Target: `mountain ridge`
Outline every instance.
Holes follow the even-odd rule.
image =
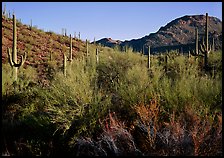
[[[147,47],[150,46],[154,52],[158,51],[165,52],[170,50],[175,49],[181,49],[185,52],[187,52],[192,49],[193,49],[194,45],[195,35],[195,29],[197,26],[199,34],[199,39],[201,42],[204,35],[205,21],[205,15],[187,15],[180,17],[173,20],[169,22],[164,26],[161,26],[158,30],[158,31],[137,39],[125,40],[126,41],[114,40],[115,41],[120,41],[119,43],[115,42],[110,42],[113,41],[110,37],[110,40],[105,40],[109,38],[104,38],[97,41],[95,42],[104,46],[112,47],[116,46],[116,45],[121,47],[128,46],[133,48],[133,50],[138,51],[142,51],[143,46]],[[212,42],[212,38],[214,38],[216,42],[215,43],[215,48],[217,49],[221,49],[222,47],[222,21],[219,19],[215,17],[211,16],[209,16],[209,22],[208,26],[209,32],[209,38],[210,42]],[[165,49],[162,48],[167,48]]]

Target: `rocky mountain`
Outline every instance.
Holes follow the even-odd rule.
[[[110,38],[105,38],[101,39],[95,42],[98,44],[103,44],[104,46],[113,47],[116,45],[120,45],[122,41],[118,40],[114,40]]]
[[[163,52],[168,51],[173,49],[182,51],[184,54],[190,50],[194,49],[195,37],[195,28],[198,28],[199,36],[199,41],[202,41],[205,31],[205,23],[206,19],[205,15],[187,15],[176,19],[170,22],[166,25],[160,28],[156,33],[152,33],[141,38],[128,41],[121,41],[117,42],[110,38],[105,38],[95,42],[102,45],[112,47],[116,45],[123,47],[126,46],[132,47],[136,51],[141,51],[144,45],[145,50],[149,45],[153,53],[159,52]],[[209,32],[209,40],[211,44],[214,37],[215,45],[215,49],[222,49],[222,21],[215,17],[209,16],[209,22],[208,26]]]

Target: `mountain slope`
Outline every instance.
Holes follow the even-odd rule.
[[[179,49],[182,47],[183,51],[187,51],[194,48],[195,30],[196,26],[198,28],[199,34],[199,39],[201,42],[204,35],[205,23],[206,17],[203,15],[196,15],[188,16],[188,15],[176,19],[170,22],[165,26],[160,28],[156,33],[152,33],[144,37],[137,39],[132,39],[134,40],[120,42],[118,45],[123,46],[127,45],[131,47],[135,50],[137,51],[141,51],[143,47],[143,45],[147,46],[151,46],[151,47],[154,52],[158,51],[162,51],[163,52],[170,49]],[[211,42],[213,37],[215,40],[215,47],[216,49],[220,49],[222,44],[222,21],[215,17],[213,17],[209,16],[209,23],[208,27],[209,31],[209,39]],[[108,44],[102,43],[101,40],[100,40],[95,43],[100,43],[103,45],[109,46]],[[116,45],[113,42],[112,46]],[[107,41],[105,42],[109,42],[111,41]]]
[[[60,35],[50,31],[46,32],[33,26],[30,30],[30,26],[23,24],[17,20],[17,60],[20,61],[21,59],[21,55],[24,55],[25,52],[27,52],[27,57],[23,67],[31,66],[36,68],[38,72],[38,80],[45,82],[47,79],[47,74],[50,73],[46,71],[50,71],[49,64],[53,64],[55,68],[56,67],[62,67],[63,63],[63,53],[68,53],[70,45],[70,38],[67,36]],[[12,48],[13,42],[13,22],[12,18],[7,18],[4,16],[2,16],[2,64],[8,64],[8,59],[7,48]],[[73,48],[72,46],[73,54],[73,58],[80,57],[86,52],[86,45],[85,41],[82,41],[76,38],[72,38]],[[96,46],[89,44],[89,51],[95,51]],[[51,52],[52,54],[52,63],[49,62]],[[105,48],[100,47],[101,50]]]

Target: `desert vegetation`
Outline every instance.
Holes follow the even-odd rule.
[[[69,37],[41,32],[42,36],[48,36],[53,37],[49,43],[50,47],[43,53],[40,46],[36,53],[30,53],[37,42],[33,41],[34,45],[26,42],[18,46],[19,53],[24,49],[29,50],[27,57],[17,59],[22,61],[18,68],[16,81],[11,75],[15,75],[15,70],[12,66],[17,62],[3,62],[2,69],[2,155],[19,156],[56,156],[60,155],[77,156],[168,156],[181,156],[185,155],[192,156],[222,156],[222,50],[211,51],[208,55],[206,62],[206,70],[204,64],[204,57],[180,54],[174,51],[165,54],[150,56],[150,68],[148,57],[139,52],[134,52],[130,47],[123,51],[116,48],[112,49]],[[9,23],[3,25],[3,43],[6,35],[12,40],[12,27],[12,18]],[[18,44],[27,38],[18,39]],[[3,61],[11,56],[4,55]],[[33,36],[41,37],[35,32]],[[39,30],[32,27],[32,31]],[[20,35],[26,37],[24,29],[24,34]],[[31,30],[28,26],[27,31]]]

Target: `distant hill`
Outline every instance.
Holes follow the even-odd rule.
[[[152,33],[144,37],[138,39],[134,39],[129,41],[125,41],[113,40],[110,38],[105,38],[95,42],[105,46],[113,47],[117,45],[122,47],[126,45],[131,47],[136,51],[141,51],[144,44],[146,50],[147,46],[151,46],[151,49],[154,53],[159,52],[164,52],[168,50],[177,49],[182,51],[185,52],[194,48],[195,38],[195,29],[197,26],[199,33],[199,39],[201,42],[204,35],[205,29],[205,22],[206,18],[205,15],[188,15],[181,17],[174,20],[170,22],[166,25],[160,28],[156,33]],[[215,49],[221,49],[222,47],[222,22],[219,18],[209,16],[209,27],[208,25],[209,33],[209,39],[211,43],[213,37],[215,40]],[[114,41],[118,41],[119,42],[114,42]]]

